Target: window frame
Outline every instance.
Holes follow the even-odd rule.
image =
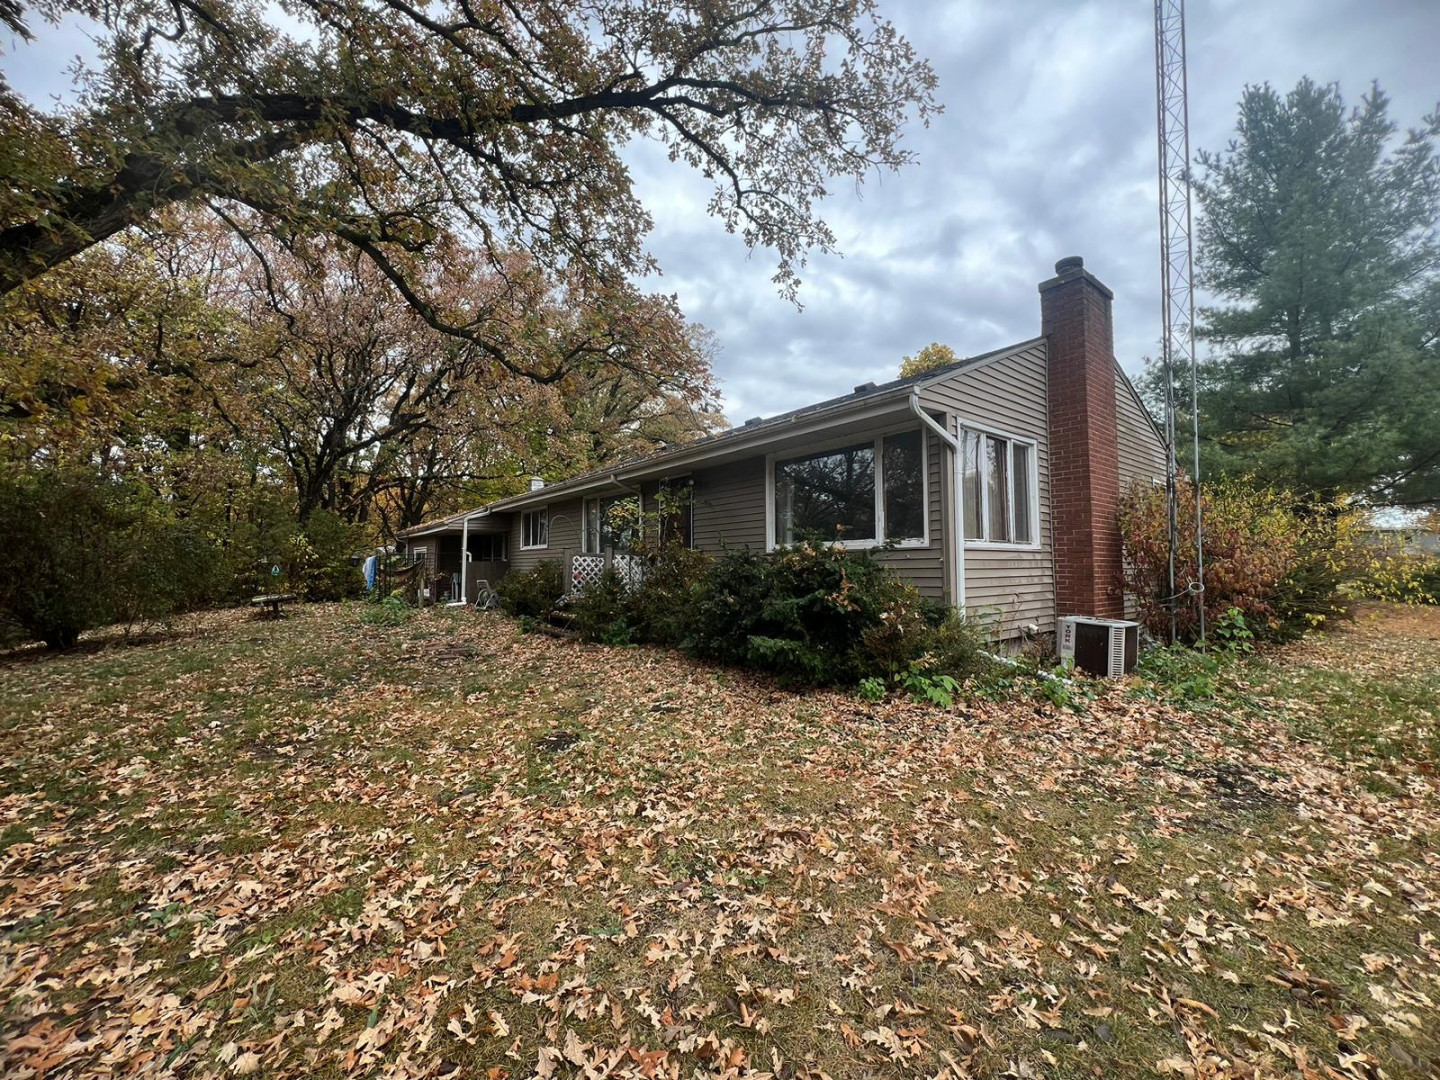
[[[581,499],[581,554],[598,555],[604,553],[603,545],[596,551],[591,551],[588,546],[590,541],[589,518],[589,507],[591,503],[600,503],[603,509],[604,503],[631,500],[638,502],[639,519],[643,529],[643,501],[639,495],[627,492],[621,495],[609,495],[587,496]],[[622,549],[616,548],[618,554]]]
[[[956,471],[956,528],[964,547],[995,551],[1038,551],[1042,549],[1040,526],[1040,502],[1038,441],[1035,437],[1022,435],[961,418],[956,423],[961,449]],[[1006,459],[1007,482],[1009,486],[1009,532],[1014,536],[1016,518],[1014,502],[1014,446],[1019,443],[1029,448],[1028,486],[1030,495],[1029,520],[1031,541],[1024,542],[969,538],[965,534],[964,509],[964,445],[967,432],[1003,440],[1007,442]],[[987,534],[989,530],[989,484],[986,480],[986,471],[981,469],[981,501],[978,518]]]
[[[872,449],[874,462],[875,539],[834,540],[843,548],[860,550],[881,548],[910,549],[931,547],[931,526],[930,433],[922,426],[905,424],[886,429],[870,438],[852,436],[824,441],[766,455],[765,484],[766,519],[766,552],[772,552],[785,545],[777,543],[776,488],[776,463],[869,445]],[[921,480],[923,537],[889,541],[885,540],[884,438],[917,432],[921,435]]]
[[[476,558],[472,556],[468,549],[462,552],[469,562],[509,562],[509,538],[506,532],[471,530],[468,535],[467,542],[473,544],[480,538],[488,538],[489,543],[498,545],[502,551],[498,558]]]
[[[549,547],[548,518],[548,504],[532,510],[522,511],[520,526],[521,533],[519,550],[523,551],[544,550]],[[539,544],[526,544],[526,519],[537,516],[543,517],[544,542]]]

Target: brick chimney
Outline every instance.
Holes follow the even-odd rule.
[[[1123,618],[1123,600],[1118,587],[1121,565],[1121,541],[1117,518],[1120,490],[1111,290],[1084,268],[1082,257],[1070,256],[1055,263],[1056,276],[1040,284],[1042,331],[1048,342],[1049,457],[1057,616],[1086,615]]]

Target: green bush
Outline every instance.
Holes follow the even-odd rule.
[[[390,595],[381,600],[377,600],[366,605],[362,617],[366,623],[376,626],[391,627],[402,625],[410,620],[416,610],[400,595]]]
[[[939,617],[913,587],[901,581],[869,551],[806,543],[765,555],[751,550],[727,553],[716,560],[697,590],[687,650],[700,658],[773,672],[789,685],[852,684],[867,678],[899,684],[910,678],[918,688],[922,677],[943,688],[936,676],[965,678],[984,666],[979,633],[957,616]]]
[[[503,609],[509,615],[545,619],[552,613],[565,593],[565,574],[559,560],[544,560],[528,571],[512,572],[501,578],[495,589]]]
[[[672,544],[662,546],[647,560],[645,576],[629,595],[625,610],[625,617],[637,640],[677,647],[687,644],[694,625],[694,607],[714,559],[709,554]]]
[[[127,624],[162,619],[212,602],[224,587],[219,549],[195,522],[175,517],[174,510],[146,488],[88,471],[45,469],[0,477],[0,534],[6,538],[0,549],[0,618],[9,628],[6,637],[41,640],[54,649],[72,646],[84,630],[115,622]]]
[[[658,547],[646,560],[645,576],[631,588],[612,571],[571,599],[565,610],[582,639],[613,644],[648,643],[679,647],[697,658],[774,673],[786,685],[807,686],[864,683],[885,693],[894,688],[922,700],[949,701],[961,679],[989,668],[981,631],[946,607],[925,600],[870,553],[824,544],[802,544],[770,553],[744,548],[713,557],[676,546]],[[535,584],[526,574],[503,578],[500,589],[507,612],[534,617],[546,617],[554,605],[548,595],[534,600]]]
[[[632,598],[622,577],[612,570],[607,570],[598,581],[587,585],[581,593],[569,603],[566,610],[572,618],[575,630],[582,639],[614,645],[630,644],[637,640],[636,629],[631,620]]]

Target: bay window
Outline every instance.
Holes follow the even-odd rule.
[[[967,428],[963,432],[963,454],[962,487],[964,534],[967,541],[1032,546],[1037,542],[1036,483],[1035,443]]]
[[[772,546],[783,546],[807,539],[863,545],[889,541],[922,545],[927,540],[925,450],[920,430],[889,435],[844,447],[773,461]]]

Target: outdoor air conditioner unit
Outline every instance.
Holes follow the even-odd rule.
[[[1076,668],[1104,677],[1119,677],[1132,671],[1138,658],[1139,624],[1135,622],[1091,617],[1064,617],[1059,620],[1058,649],[1061,661],[1070,660]]]

